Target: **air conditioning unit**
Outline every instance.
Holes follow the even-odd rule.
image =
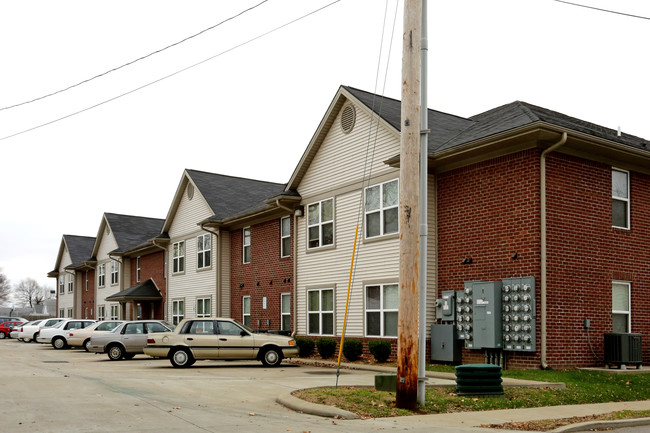
[[[642,355],[641,334],[623,333],[606,333],[604,336],[604,361],[607,367],[616,366],[625,370],[627,364],[636,365],[637,369],[641,368],[642,360]]]

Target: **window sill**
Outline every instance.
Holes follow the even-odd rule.
[[[329,245],[311,248],[307,248],[307,253],[314,253],[322,251],[327,251],[336,249],[335,243],[331,245]]]
[[[371,243],[395,239],[399,239],[399,233],[391,233],[391,234],[376,236],[368,238],[364,236],[363,241],[365,243]]]

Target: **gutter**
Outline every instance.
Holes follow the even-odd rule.
[[[564,145],[567,140],[567,133],[563,132],[560,140],[542,152],[540,158],[540,248],[541,252],[540,271],[541,324],[541,328],[540,332],[541,340],[541,368],[545,370],[550,368],[547,363],[547,244],[546,191],[546,155]]]

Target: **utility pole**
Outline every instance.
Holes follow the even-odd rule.
[[[419,351],[418,330],[419,268],[419,232],[420,228],[419,195],[420,149],[420,57],[421,35],[422,0],[406,0],[404,8],[404,24],[402,70],[401,136],[400,149],[400,219],[400,276],[398,330],[397,383],[396,404],[398,408],[417,409],[418,367],[418,355]]]

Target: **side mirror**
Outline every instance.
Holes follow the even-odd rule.
[[[241,336],[243,337],[248,335],[249,334],[245,331],[243,329],[240,333],[240,337]]]

